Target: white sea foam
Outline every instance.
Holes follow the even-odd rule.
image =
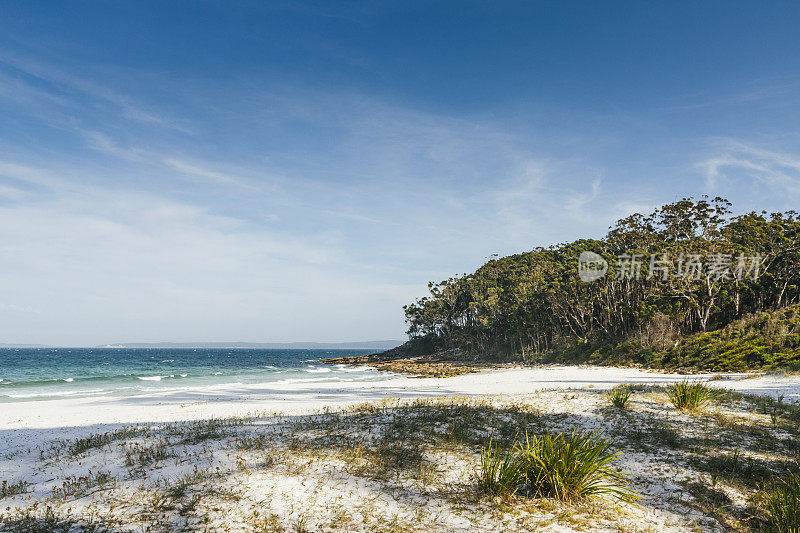
[[[289,378],[265,384],[266,385],[292,384],[297,383],[325,382],[336,381],[344,381],[340,378],[333,377],[331,378]]]
[[[172,373],[171,375],[159,376],[142,376],[138,377],[139,380],[148,381],[160,381],[164,379],[172,379],[184,377],[188,377],[188,374],[181,374],[177,375]]]
[[[335,365],[337,370],[348,373],[361,372],[377,372],[376,368],[365,365],[355,366],[356,367],[342,364]]]
[[[82,390],[63,392],[47,392],[23,394],[18,393],[14,394],[11,393],[3,395],[7,397],[17,399],[22,399],[53,396],[54,397],[69,396],[80,395],[93,396],[103,394],[107,394],[113,391],[102,389],[91,389],[89,390]]]

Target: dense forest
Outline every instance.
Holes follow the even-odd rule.
[[[429,285],[430,295],[404,307],[411,345],[431,350],[454,350],[490,359],[522,358],[529,361],[568,360],[612,361],[660,366],[710,366],[721,370],[800,363],[800,219],[795,211],[780,213],[754,212],[733,216],[730,202],[724,199],[703,197],[699,200],[688,198],[660,207],[648,215],[637,213],[618,221],[602,240],[585,239],[491,260],[472,273]],[[700,353],[712,349],[719,356],[703,359]]]

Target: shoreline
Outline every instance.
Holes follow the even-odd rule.
[[[490,370],[518,368],[585,367],[634,369],[639,371],[681,375],[686,377],[726,375],[755,376],[797,372],[790,369],[752,369],[740,371],[720,371],[700,368],[684,367],[668,368],[635,364],[623,365],[599,362],[539,362],[507,361],[497,362],[485,361],[478,358],[464,358],[457,349],[425,355],[408,355],[402,351],[392,354],[396,350],[400,350],[402,346],[393,350],[357,356],[347,356],[316,359],[317,362],[328,365],[343,365],[353,367],[368,366],[378,370],[396,373],[415,378],[435,378],[450,377]]]
[[[415,356],[387,357],[386,352],[357,356],[348,356],[318,359],[320,363],[332,365],[362,366],[366,365],[381,371],[392,372],[414,378],[439,378],[450,377],[477,372],[489,369],[512,368],[520,365],[513,363],[485,363],[474,361],[453,360],[428,356]]]
[[[445,396],[495,396],[512,397],[550,389],[608,389],[619,384],[665,385],[686,379],[684,374],[632,368],[585,366],[559,366],[477,369],[455,376],[421,379],[388,372],[384,379],[371,381],[294,383],[277,386],[270,383],[243,385],[216,385],[186,390],[171,390],[121,397],[91,397],[12,402],[4,403],[0,415],[0,431],[7,434],[9,430],[56,428],[77,428],[101,424],[127,424],[173,422],[246,415],[258,412],[297,414],[344,407],[359,403],[392,398],[407,400]],[[751,394],[783,397],[785,401],[800,403],[800,375],[790,375],[785,377],[736,373],[726,374],[691,374],[690,379],[710,379],[713,386]]]

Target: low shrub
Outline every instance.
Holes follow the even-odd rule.
[[[609,399],[612,405],[623,410],[626,406],[628,401],[632,394],[632,392],[630,388],[624,385],[619,385],[611,389],[609,393]]]
[[[478,490],[491,495],[517,493],[532,497],[545,497],[568,501],[575,501],[596,497],[611,496],[623,501],[632,502],[640,498],[626,486],[626,475],[612,469],[610,465],[617,460],[619,453],[612,450],[610,439],[603,438],[599,433],[576,430],[571,433],[546,434],[542,436],[525,436],[525,440],[517,443],[509,452],[502,453],[490,443],[488,448],[483,448],[481,456],[481,470],[478,476]]]
[[[668,386],[667,391],[669,399],[676,409],[683,410],[697,410],[711,402],[718,396],[707,384],[701,381],[692,381],[687,379],[681,382]]]
[[[609,467],[619,457],[619,452],[614,452],[611,447],[612,441],[601,436],[598,431],[590,433],[578,429],[569,434],[561,433],[530,437],[526,434],[525,442],[517,445],[525,478],[525,488],[534,495],[570,501],[608,495],[614,496],[623,501],[634,501],[639,497],[626,487],[626,476]]]

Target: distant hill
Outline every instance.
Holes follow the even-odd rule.
[[[96,347],[100,348],[217,348],[221,349],[230,348],[275,349],[362,349],[387,350],[401,345],[405,341],[397,340],[377,340],[375,341],[343,342],[339,343],[300,342],[286,343],[258,343],[236,342],[179,342],[137,343],[114,343]]]

